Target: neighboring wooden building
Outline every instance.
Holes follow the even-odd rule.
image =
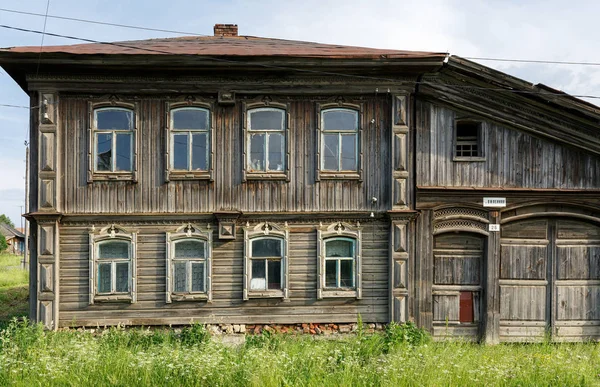
[[[20,231],[6,224],[0,223],[0,233],[5,237],[8,247],[6,251],[11,254],[22,255],[24,252],[25,238],[24,234]]]
[[[414,321],[437,336],[460,336],[491,342],[542,339],[547,332],[558,340],[599,339],[600,331],[600,108],[542,85],[534,85],[461,58],[444,54],[373,49],[237,36],[237,25],[216,25],[214,37],[189,37],[118,43],[43,47],[19,47],[0,50],[0,64],[31,97],[31,190],[29,218],[32,222],[31,317],[51,328],[74,325],[228,323],[354,322],[360,314],[365,322]]]

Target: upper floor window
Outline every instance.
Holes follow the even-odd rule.
[[[118,172],[123,171],[130,172],[133,170],[134,136],[134,113],[131,109],[109,107],[94,110],[94,149],[95,157],[94,170],[97,172]]]
[[[283,109],[267,107],[269,108],[258,108],[249,110],[247,114],[248,118],[247,126],[249,131],[248,152],[248,172],[284,172],[286,168],[286,113]]]
[[[481,160],[483,157],[483,149],[482,130],[480,122],[466,120],[462,121],[455,121],[455,130],[454,134],[455,142],[454,156],[455,160]]]
[[[361,238],[362,232],[359,224],[355,227],[345,223],[338,222],[318,230],[318,275],[317,298],[321,299],[331,297],[343,297],[362,298],[361,281],[362,277],[361,262]]]
[[[166,146],[165,163],[166,167],[165,176],[165,181],[185,179],[212,179],[212,175],[214,160],[214,142],[212,110],[212,104],[188,98],[187,102],[167,102],[168,116],[166,126]]]
[[[211,254],[212,230],[203,231],[196,225],[188,224],[181,227],[174,233],[167,233],[167,302],[193,300],[212,300],[211,286],[212,270]]]
[[[245,228],[245,270],[244,299],[266,297],[276,297],[287,298],[288,290],[288,269],[287,226],[283,227],[266,223],[262,223],[252,228],[248,224]]]
[[[88,136],[89,140],[88,155],[88,174],[87,179],[89,183],[98,180],[119,180],[136,181],[137,177],[137,104],[131,103],[118,102],[114,99],[109,102],[89,103],[89,119]]]
[[[210,113],[208,109],[192,107],[188,107],[171,110],[171,157],[170,161],[171,169],[175,171],[208,171],[210,160],[209,156],[210,148]]]
[[[122,301],[135,302],[136,285],[135,276],[136,261],[135,248],[136,235],[114,225],[101,229],[97,234],[93,228],[89,234],[90,256],[90,266],[89,270],[90,276],[90,303],[105,301]]]
[[[322,111],[322,154],[321,167],[323,171],[331,171],[336,172],[347,171],[356,172],[358,167],[358,112],[354,110],[335,108]]]

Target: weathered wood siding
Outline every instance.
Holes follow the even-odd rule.
[[[600,189],[600,159],[584,152],[567,147],[489,122],[482,122],[484,161],[453,161],[454,152],[453,141],[454,122],[458,114],[450,109],[422,101],[417,103],[417,187],[457,187],[563,189]]]
[[[542,340],[546,332],[551,332],[557,340],[566,340],[597,339],[600,335],[600,315],[598,306],[600,301],[600,226],[582,221],[559,218],[516,221],[503,226],[501,243],[500,312],[500,340],[505,341],[521,341]]]
[[[348,298],[317,300],[317,253],[316,224],[290,224],[289,303],[278,299],[260,299],[242,300],[243,260],[243,230],[238,228],[238,238],[233,241],[220,241],[215,230],[213,245],[213,303],[202,301],[165,303],[165,233],[178,225],[146,225],[126,224],[127,228],[137,230],[137,302],[132,304],[124,303],[101,303],[88,305],[89,273],[88,224],[61,225],[60,242],[61,255],[60,292],[60,326],[78,325],[113,325],[119,323],[138,325],[171,324],[188,324],[192,322],[221,323],[294,323],[317,322],[356,322],[359,313],[365,322],[387,322],[389,318],[388,311],[389,293],[388,270],[389,223],[379,221],[363,223],[362,256],[362,300]],[[95,227],[105,227],[104,223]]]
[[[216,139],[214,181],[173,181],[166,183],[164,177],[165,148],[164,139],[165,101],[158,99],[141,99],[139,105],[139,170],[137,183],[111,181],[87,183],[88,115],[87,99],[64,96],[61,100],[61,121],[64,128],[64,147],[68,150],[63,157],[64,169],[63,201],[65,214],[74,213],[208,213],[221,210],[237,210],[246,212],[295,211],[370,211],[385,210],[391,207],[390,191],[390,97],[364,99],[356,102],[364,103],[362,118],[363,180],[327,180],[315,181],[316,163],[316,102],[308,99],[294,99],[290,105],[290,181],[254,181],[242,182],[243,145],[242,116],[242,104],[239,100],[235,106],[215,106],[214,114]],[[378,198],[376,205],[371,202],[372,196]]]

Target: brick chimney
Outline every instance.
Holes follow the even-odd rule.
[[[217,37],[217,36],[228,37],[238,36],[238,28],[237,24],[215,24],[214,27],[214,36]]]

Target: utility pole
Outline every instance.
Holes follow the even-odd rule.
[[[29,213],[29,165],[30,167],[29,158],[29,143],[25,140],[26,150],[26,163],[25,186],[25,213]],[[25,218],[24,233],[25,239],[25,243],[23,263],[23,269],[28,269],[29,257],[29,221]],[[23,222],[23,216],[22,219]]]

